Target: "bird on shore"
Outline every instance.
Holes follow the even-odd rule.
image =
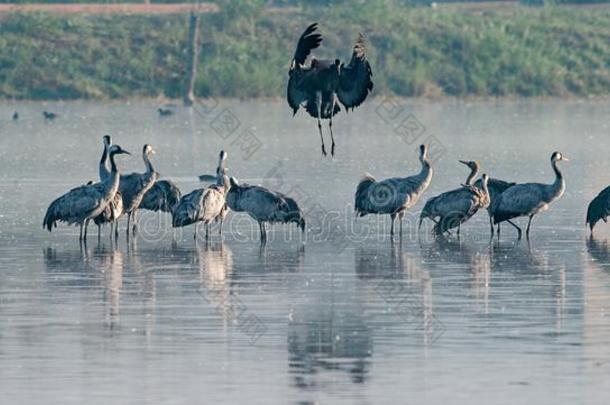
[[[549,205],[561,197],[565,190],[565,181],[562,173],[556,164],[560,161],[569,161],[561,152],[554,152],[551,156],[551,165],[555,175],[555,180],[552,184],[534,183],[526,183],[514,185],[498,195],[492,205],[491,209],[494,225],[506,221],[518,230],[518,239],[521,239],[522,232],[520,227],[510,220],[512,219],[524,216],[529,217],[526,231],[526,235],[529,241],[530,229],[532,220],[535,215],[548,209]]]
[[[373,88],[372,71],[365,53],[365,44],[363,35],[359,34],[355,44],[350,62],[346,65],[338,59],[332,60],[322,60],[311,57],[310,65],[306,65],[306,61],[312,50],[318,48],[322,40],[321,34],[317,33],[317,23],[312,23],[303,33],[298,42],[289,71],[289,79],[287,89],[287,102],[295,114],[302,105],[309,115],[317,119],[323,156],[326,156],[321,119],[329,119],[329,130],[332,142],[331,149],[331,156],[335,154],[335,143],[332,128],[332,117],[340,111],[339,102],[345,107],[346,112],[360,105],[366,98]]]
[[[267,234],[266,223],[295,223],[301,230],[304,234],[306,224],[303,213],[295,200],[279,192],[273,191],[259,185],[240,184],[235,177],[230,177],[230,187],[226,197],[226,201],[229,208],[235,212],[245,212],[259,224],[260,239],[263,244],[267,241]]]
[[[17,111],[16,110],[12,116],[12,119],[13,121],[17,121],[19,119],[19,115]]]
[[[162,107],[158,108],[158,112],[160,117],[165,117],[170,116],[174,114],[173,110],[166,108],[160,108]]]
[[[370,174],[365,174],[363,178],[358,185],[355,195],[355,210],[358,217],[364,216],[368,214],[389,214],[391,218],[391,228],[390,235],[394,236],[394,223],[397,216],[400,223],[400,233],[402,236],[402,220],[407,210],[414,206],[428,187],[432,179],[433,171],[430,163],[427,157],[427,145],[420,145],[419,150],[419,160],[421,164],[421,169],[419,173],[415,175],[403,178],[397,177],[377,182]]]
[[[593,236],[593,230],[596,224],[600,219],[607,223],[607,218],[610,213],[610,185],[601,191],[590,203],[587,209],[586,219],[586,223],[590,228],[590,232]]]
[[[144,144],[142,151],[142,157],[147,170],[143,173],[133,173],[120,176],[120,185],[119,190],[122,195],[124,214],[127,214],[127,226],[126,233],[129,237],[130,226],[133,221],[133,231],[135,234],[137,226],[135,222],[136,218],[137,210],[145,194],[154,184],[158,180],[159,174],[154,169],[149,157],[156,153],[150,144]]]
[[[459,161],[472,169],[466,180],[465,184],[458,188],[443,193],[428,199],[420,215],[418,231],[421,227],[424,218],[429,218],[435,223],[434,230],[436,234],[442,234],[452,229],[457,227],[457,235],[460,236],[461,225],[470,219],[481,208],[487,208],[490,203],[490,194],[488,188],[489,177],[485,174],[477,182],[479,186],[472,185],[472,180],[479,170],[479,163],[472,161],[469,162]]]
[[[44,111],[43,110],[43,115],[45,119],[51,121],[55,120],[58,116],[58,114],[52,112]]]
[[[230,183],[228,177],[224,174],[221,186],[217,183],[206,188],[197,189],[185,195],[181,198],[172,215],[172,225],[174,228],[195,224],[194,238],[196,241],[199,223],[203,223],[205,227],[205,239],[209,239],[209,233],[210,223],[220,215],[226,204],[226,196],[230,189]]]
[[[113,198],[103,211],[93,219],[98,228],[98,241],[101,236],[101,226],[106,223],[110,224],[110,235],[112,239],[113,230],[116,239],[118,236],[117,220],[123,215],[123,204],[121,192],[117,191]],[[104,135],[103,140],[103,149],[102,156],[99,163],[99,175],[100,181],[103,181],[111,175],[111,169],[109,166],[108,157],[109,151],[112,145],[112,139],[110,135]]]
[[[43,227],[51,231],[53,227],[57,227],[57,222],[64,222],[70,224],[78,224],[80,228],[79,240],[86,242],[86,226],[90,220],[99,215],[106,207],[114,197],[119,187],[120,175],[115,162],[115,155],[120,154],[129,154],[118,145],[112,145],[109,152],[111,169],[110,176],[101,182],[82,186],[72,189],[52,202],[48,208],[43,221]],[[83,233],[83,228],[85,228],[84,236]]]

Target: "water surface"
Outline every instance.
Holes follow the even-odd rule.
[[[160,120],[152,103],[0,104],[0,391],[5,403],[164,403],[169,404],[206,403],[423,403],[605,403],[610,389],[610,244],[610,230],[601,222],[595,239],[589,241],[583,221],[587,202],[609,182],[609,101],[408,102],[408,109],[377,99],[336,120],[337,157],[322,159],[315,122],[300,114],[294,119],[283,102],[212,102],[190,113],[178,107],[174,116]],[[70,188],[96,179],[101,137],[106,132],[135,155],[118,161],[122,171],[144,170],[139,153],[144,142],[156,147],[155,168],[187,192],[199,186],[196,175],[213,172],[219,149],[228,150],[230,174],[246,182],[261,183],[294,195],[306,211],[310,230],[304,238],[292,227],[273,226],[268,245],[261,247],[252,223],[243,216],[230,214],[222,240],[214,233],[210,243],[194,242],[191,227],[172,233],[167,215],[142,214],[139,239],[111,244],[104,229],[99,243],[92,227],[87,246],[78,246],[78,229],[61,227],[50,234],[40,227],[48,203]],[[418,238],[414,223],[422,201],[405,220],[403,241],[389,239],[389,218],[366,217],[354,223],[352,201],[356,183],[365,171],[381,178],[417,172],[416,145],[423,141],[435,143],[434,179],[424,198],[460,185],[468,172],[457,159],[478,159],[489,175],[507,180],[552,182],[549,154],[558,149],[572,159],[563,166],[568,188],[563,198],[534,220],[531,244],[515,241],[514,230],[504,227],[501,241],[490,243],[486,213],[481,212],[462,228],[462,239],[432,240],[426,231]],[[415,132],[401,132],[401,124],[411,113],[419,123]],[[42,110],[56,111],[60,117],[51,123],[42,120]],[[21,114],[17,123],[9,119],[15,109]]]

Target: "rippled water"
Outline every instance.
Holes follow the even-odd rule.
[[[583,220],[587,202],[610,181],[607,157],[610,101],[415,102],[408,111],[378,99],[335,121],[338,157],[321,159],[315,122],[301,115],[293,119],[283,102],[243,103],[227,101],[198,108],[192,115],[178,107],[174,116],[159,119],[153,103],[0,104],[0,392],[4,403],[321,403],[554,403],[606,403],[610,388],[610,229],[601,222],[595,239],[589,241]],[[172,233],[167,215],[142,214],[138,240],[111,244],[105,228],[99,243],[92,227],[87,246],[78,246],[78,229],[62,227],[50,234],[40,228],[49,201],[74,186],[96,179],[101,137],[105,133],[136,155],[118,162],[123,171],[143,170],[138,152],[145,141],[156,146],[155,167],[187,192],[199,186],[195,175],[213,172],[219,149],[229,151],[229,173],[247,182],[261,183],[294,195],[306,211],[310,229],[304,238],[292,227],[274,226],[267,246],[261,246],[252,223],[241,215],[230,214],[222,241],[215,232],[209,244],[193,241],[191,227]],[[434,241],[426,231],[418,238],[412,217],[406,217],[403,241],[389,239],[389,218],[366,217],[354,223],[352,201],[356,183],[365,171],[381,178],[417,172],[415,145],[425,140],[436,145],[434,181],[424,198],[457,186],[468,174],[456,159],[478,159],[491,176],[509,180],[551,182],[553,177],[548,160],[553,149],[563,151],[572,161],[563,165],[568,188],[563,198],[535,220],[531,243],[515,241],[514,231],[504,226],[501,240],[490,243],[486,214],[482,212],[462,228],[462,238]],[[410,113],[419,123],[404,133],[399,125]],[[53,123],[42,120],[43,109],[61,114]],[[17,123],[9,119],[15,109],[21,114]]]

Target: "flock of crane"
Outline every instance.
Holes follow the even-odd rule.
[[[144,145],[142,155],[146,168],[146,172],[120,175],[114,156],[127,153],[107,135],[103,137],[103,151],[99,166],[99,182],[87,184],[73,189],[53,201],[48,208],[42,226],[50,231],[60,222],[80,225],[80,240],[86,240],[88,223],[92,220],[98,227],[98,239],[103,224],[110,224],[110,234],[118,238],[118,220],[127,217],[126,233],[137,231],[136,213],[140,209],[171,212],[173,228],[194,224],[196,239],[199,225],[204,223],[207,240],[212,222],[220,222],[218,233],[222,233],[222,222],[229,211],[248,213],[258,224],[262,243],[267,240],[266,223],[295,223],[304,233],[306,228],[304,214],[294,199],[259,185],[240,184],[235,177],[228,177],[226,165],[227,153],[221,150],[215,175],[202,175],[199,179],[213,182],[211,186],[199,188],[183,196],[177,186],[169,180],[159,180],[150,159],[155,150],[149,145]],[[501,222],[507,222],[517,230],[519,240],[523,230],[512,221],[518,217],[529,217],[525,236],[529,239],[532,220],[535,215],[545,210],[565,192],[565,181],[557,163],[568,160],[561,152],[551,154],[551,165],[555,175],[554,183],[516,183],[490,178],[485,174],[476,180],[481,167],[477,161],[462,161],[470,170],[465,182],[457,188],[428,199],[420,214],[418,230],[424,219],[433,220],[435,234],[444,235],[456,228],[459,237],[461,225],[474,216],[479,209],[484,208],[488,211],[492,238],[496,224],[499,239]],[[290,66],[286,100],[295,114],[302,107],[317,120],[323,155],[326,155],[321,119],[328,119],[331,139],[331,155],[335,155],[335,143],[332,128],[332,117],[341,110],[339,103],[348,111],[360,105],[373,89],[372,70],[366,58],[364,38],[360,33],[353,49],[351,60],[347,65],[338,60],[319,60],[313,57],[306,63],[311,51],[319,46],[322,40],[315,23],[309,26],[300,37]],[[355,212],[360,217],[369,214],[388,214],[391,218],[391,237],[395,234],[395,219],[399,220],[401,236],[404,214],[415,205],[431,183],[433,172],[426,145],[421,145],[419,150],[420,172],[412,176],[391,178],[379,182],[367,173],[357,186],[355,194]],[[610,211],[610,186],[601,192],[589,205],[586,221],[592,231],[599,219],[606,221]],[[170,115],[168,111],[159,109],[159,115]]]

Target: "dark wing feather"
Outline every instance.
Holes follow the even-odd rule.
[[[156,182],[145,194],[140,204],[139,208],[154,211],[171,212],[172,209],[181,198],[181,193],[176,184],[169,180],[162,180]]]
[[[346,110],[359,106],[366,98],[373,88],[372,75],[372,70],[366,58],[364,38],[362,34],[359,34],[358,38],[353,50],[352,58],[347,66],[342,65],[340,70],[339,85],[337,91],[337,95],[341,103],[345,106]]]
[[[307,74],[307,71],[299,69],[292,69],[289,73],[289,79],[287,89],[287,101],[289,105],[292,109],[295,115],[301,104],[306,101],[308,97],[308,93],[303,89],[302,84],[304,76]]]
[[[311,51],[319,46],[322,40],[322,36],[318,33],[315,32],[317,28],[317,23],[313,23],[305,30],[299,39],[295,53],[293,59],[293,64],[290,68],[297,67],[294,65],[300,66],[304,64],[306,59],[309,55]]]
[[[321,34],[315,32],[317,28],[317,23],[313,23],[305,30],[299,39],[295,53],[289,71],[289,79],[287,89],[287,101],[289,105],[293,110],[294,115],[302,103],[306,101],[307,97],[307,93],[303,86],[304,79],[310,69],[303,66],[312,49],[318,48],[322,40]]]

